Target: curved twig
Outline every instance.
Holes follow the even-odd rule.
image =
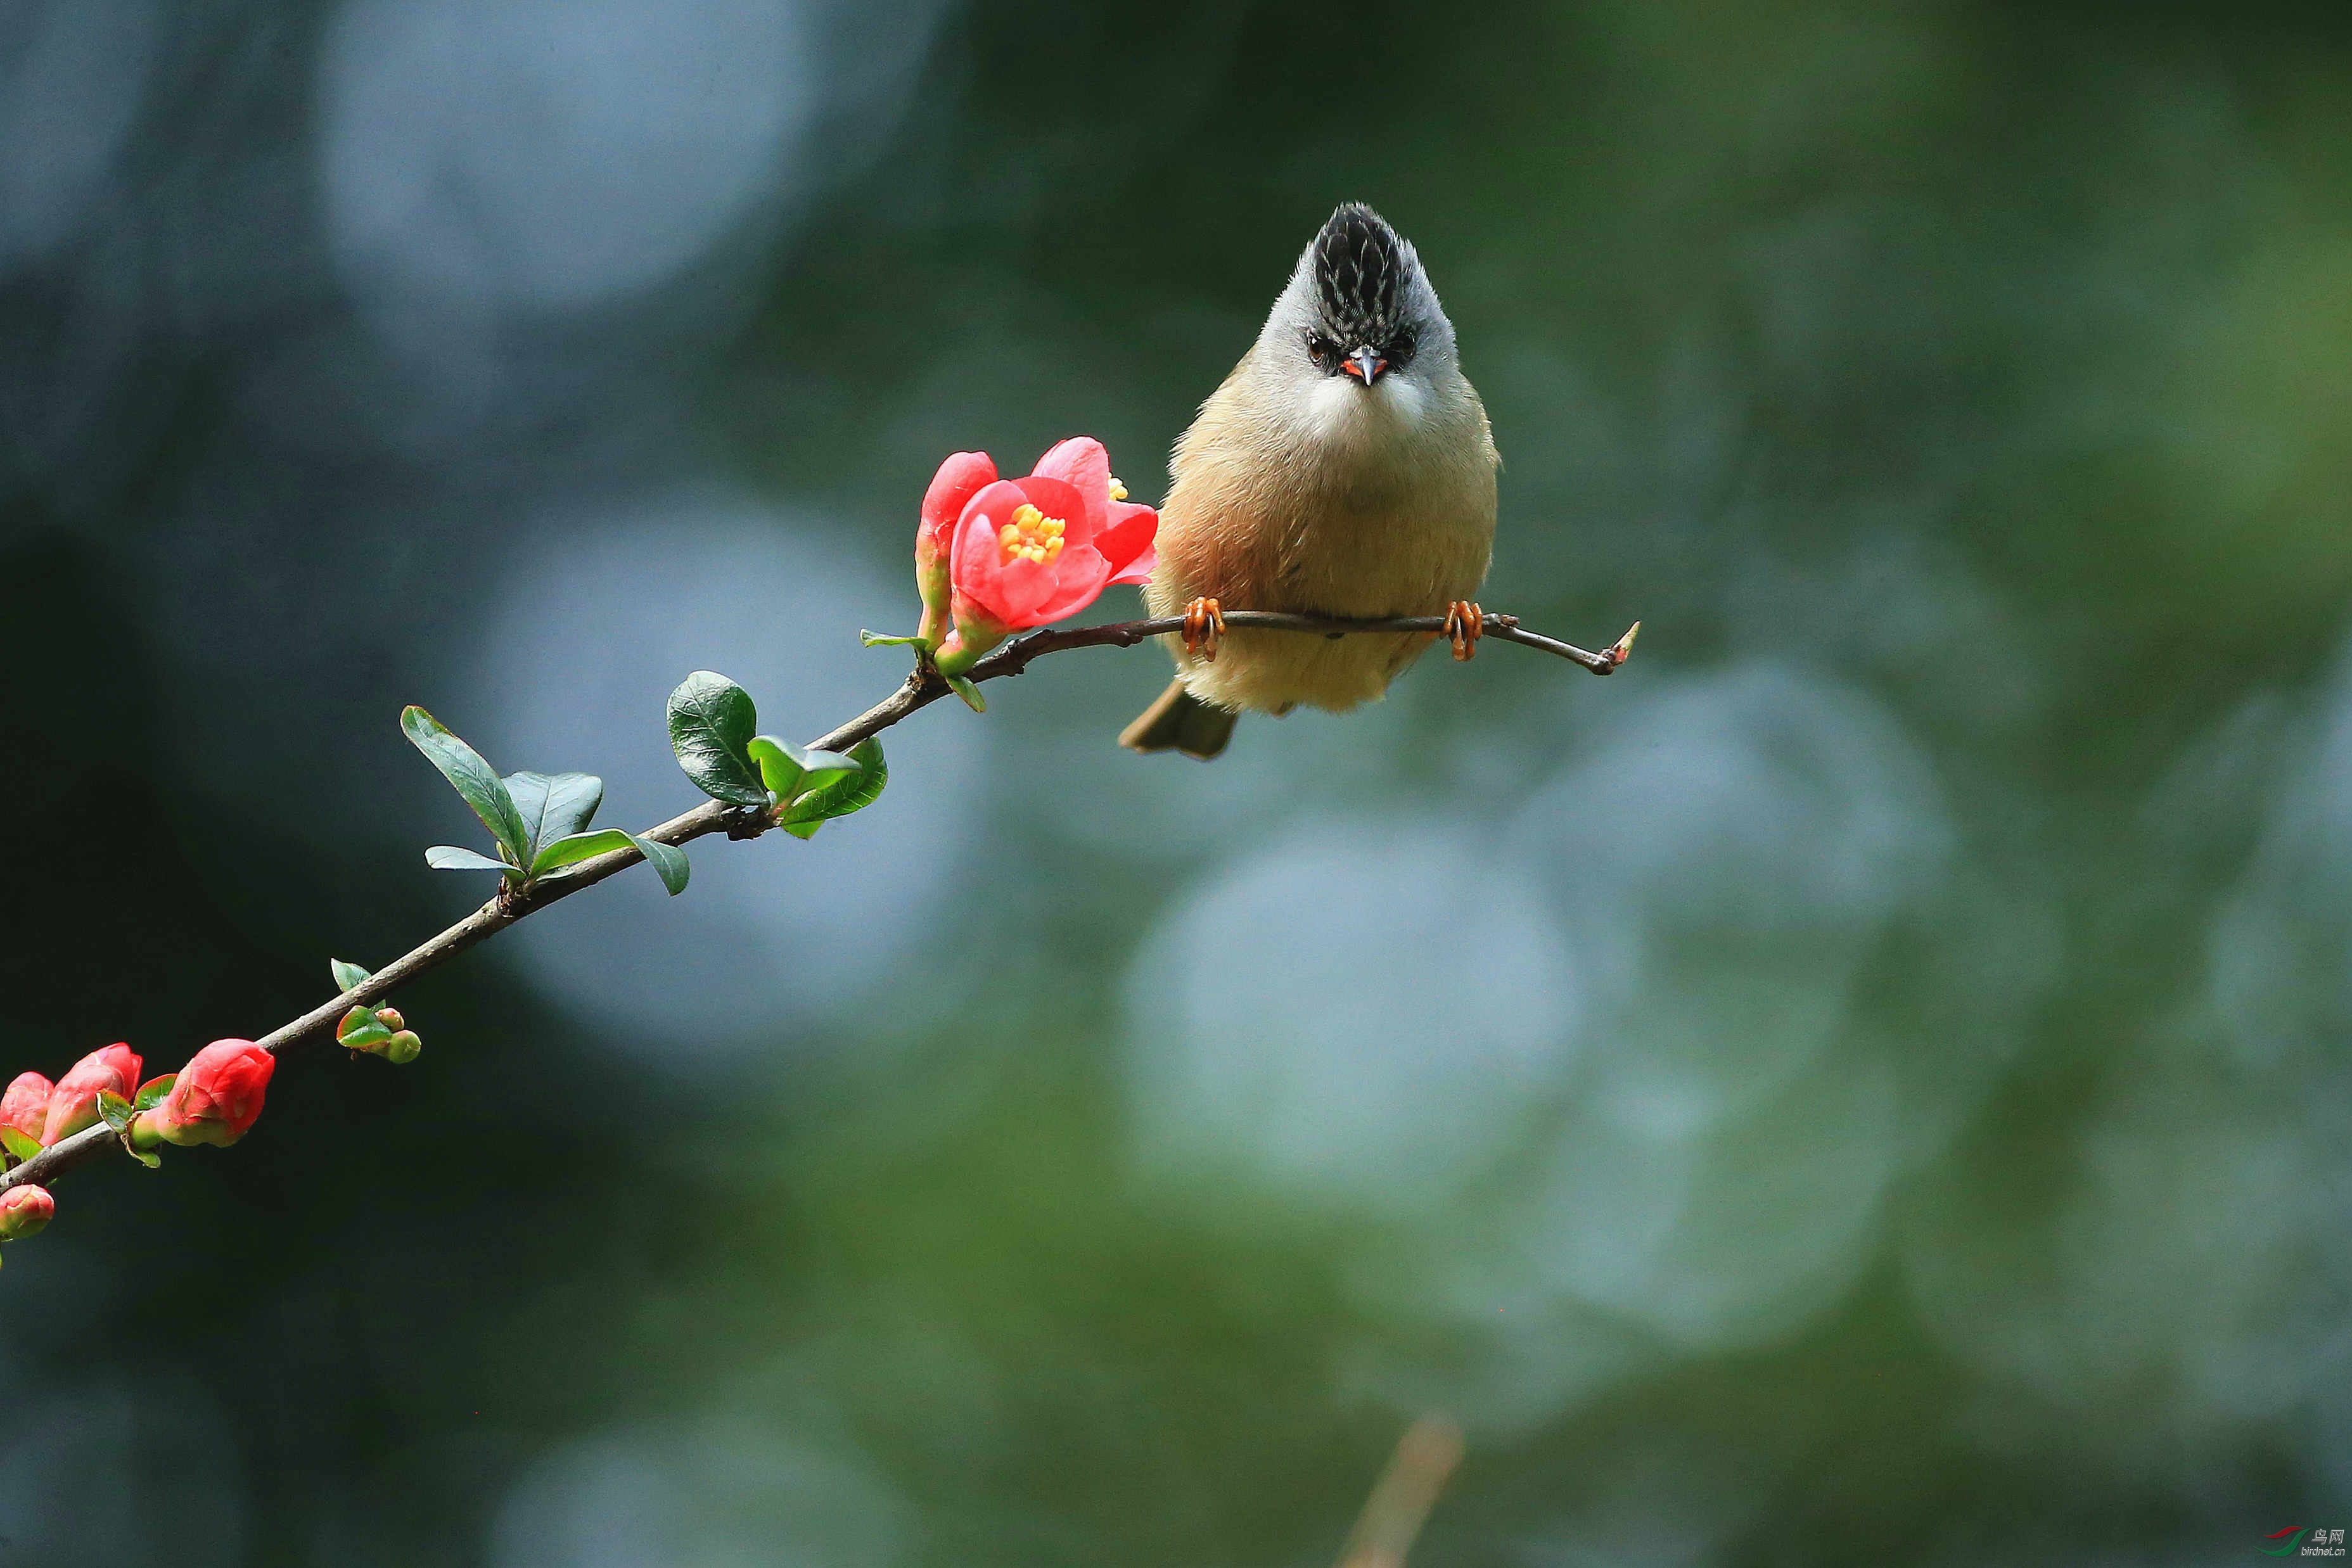
[[[636,849],[616,850],[529,884],[519,893],[504,891],[469,915],[372,975],[370,979],[267,1034],[256,1042],[274,1053],[333,1035],[334,1025],[352,1006],[375,1004],[398,987],[532,914],[641,861]],[[977,662],[968,674],[973,682],[1021,674],[1034,659],[1055,653],[1096,646],[1133,646],[1155,636],[1181,632],[1185,620],[1175,615],[1071,629],[1036,631],[1010,641]],[[951,693],[946,683],[926,665],[914,673],[888,698],[810,744],[812,749],[843,752]],[[1442,616],[1349,620],[1265,612],[1224,612],[1227,627],[1340,637],[1363,632],[1442,632],[1446,625]],[[638,835],[674,846],[720,831],[734,838],[755,838],[773,825],[763,810],[709,801]],[[46,1184],[121,1142],[102,1122],[58,1142],[0,1176],[0,1190],[27,1183]],[[1520,628],[1515,616],[1488,613],[1483,635],[1555,653],[1599,675],[1608,675],[1625,662],[1640,623],[1600,654]]]

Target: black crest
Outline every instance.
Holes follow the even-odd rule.
[[[1347,344],[1389,342],[1401,323],[1404,293],[1411,264],[1405,243],[1381,217],[1362,204],[1351,203],[1339,206],[1321,230],[1314,247],[1316,282],[1322,310],[1336,337]]]

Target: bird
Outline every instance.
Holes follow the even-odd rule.
[[[1444,615],[1457,659],[1474,653],[1483,615],[1472,598],[1491,564],[1500,464],[1483,402],[1459,366],[1455,334],[1413,246],[1369,205],[1350,202],[1337,207],[1301,256],[1254,343],[1175,444],[1157,538],[1158,564],[1144,593],[1153,617],[1185,615],[1184,632],[1165,637],[1177,666],[1176,681],[1119,736],[1128,748],[1213,759],[1225,749],[1242,711],[1285,715],[1302,705],[1340,712],[1374,699],[1435,640],[1433,632],[1328,635],[1224,627],[1226,609],[1282,612],[1348,620]]]

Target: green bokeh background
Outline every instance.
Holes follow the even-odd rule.
[[[1514,648],[1422,665],[1371,713],[1252,722],[1215,768],[1121,755],[1109,738],[1165,678],[1157,651],[1074,653],[894,733],[892,793],[812,843],[699,844],[688,894],[604,889],[396,998],[426,1044],[415,1067],[296,1057],[244,1145],[78,1175],[0,1279],[0,1562],[492,1565],[1326,1563],[1407,1419],[1450,1411],[1470,1456],[1414,1555],[1427,1564],[2200,1563],[2246,1561],[2283,1525],[2352,1525],[2352,26],[2338,7],[1965,4],[922,5],[303,5],[91,3],[0,18],[13,228],[0,234],[0,684],[11,835],[0,1015],[8,1072],[128,1038],[161,1067],[316,1005],[331,955],[380,965],[486,891],[419,862],[467,822],[394,727],[421,700],[503,766],[606,773],[614,820],[663,818],[693,800],[661,752],[660,695],[696,664],[744,678],[773,726],[813,734],[887,691],[904,666],[854,635],[913,621],[902,576],[915,500],[943,452],[978,446],[1013,468],[1073,430],[1102,436],[1138,498],[1335,202],[1370,200],[1420,245],[1507,459],[1490,605],[1591,647],[1643,621],[1636,661],[1606,684]],[[562,270],[708,168],[703,144],[661,149],[680,103],[751,172],[661,264],[592,288]],[[352,237],[352,171],[457,101],[490,108],[439,155],[512,174],[507,208],[422,180],[408,216]],[[782,36],[801,109],[726,133],[740,72],[646,40]],[[567,163],[567,119],[645,80],[677,89]],[[544,65],[549,96],[506,100],[453,65],[479,56]]]

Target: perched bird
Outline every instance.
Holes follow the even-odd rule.
[[[1352,203],[1338,208],[1303,254],[1255,343],[1176,444],[1158,533],[1159,563],[1145,593],[1152,615],[1186,614],[1184,636],[1170,639],[1178,679],[1119,738],[1137,751],[1175,750],[1205,760],[1223,751],[1241,710],[1285,714],[1299,704],[1341,711],[1378,697],[1433,639],[1431,633],[1354,633],[1330,638],[1223,626],[1226,608],[1364,619],[1445,614],[1458,658],[1474,652],[1480,615],[1470,600],[1490,564],[1499,462],[1481,401],[1459,368],[1454,332],[1412,246],[1370,207]]]

